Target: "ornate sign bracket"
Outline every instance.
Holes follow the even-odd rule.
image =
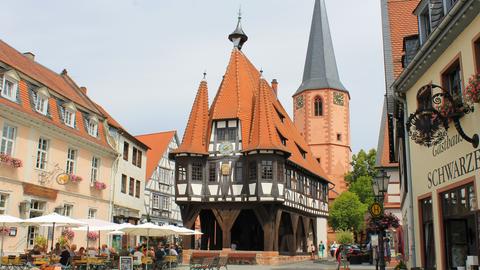
[[[433,84],[429,84],[422,87],[418,92],[417,96],[419,103],[419,107],[414,114],[413,112],[407,121],[406,125],[410,138],[418,144],[429,147],[441,143],[447,135],[449,120],[451,120],[460,136],[466,141],[472,144],[473,148],[477,148],[479,144],[479,137],[477,133],[470,137],[465,133],[460,123],[460,118],[473,111],[473,106],[462,101],[461,97],[453,97],[448,91],[437,85]],[[435,89],[438,93],[432,94]],[[422,94],[427,93],[427,95]]]

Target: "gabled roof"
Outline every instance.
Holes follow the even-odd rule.
[[[88,134],[86,123],[89,118],[90,114],[97,115],[103,118],[103,114],[99,112],[94,103],[90,100],[67,74],[65,70],[61,75],[56,73],[27,57],[4,42],[0,39],[0,62],[4,64],[7,69],[11,68],[20,74],[20,80],[18,84],[18,93],[16,101],[11,101],[5,98],[0,98],[0,106],[6,106],[10,108],[26,114],[36,120],[42,121],[47,125],[55,126],[67,133],[81,138],[98,145],[113,152],[106,139],[106,131],[103,125],[98,125],[98,132],[97,137],[93,137]],[[48,109],[46,115],[41,114],[36,111],[34,107],[34,97],[33,93],[44,86],[48,87],[53,95],[49,95],[48,100]],[[73,102],[78,109],[75,113],[75,127],[69,127],[63,122],[61,114],[61,107],[64,102]]]
[[[116,120],[100,105],[96,103],[95,104],[95,105],[98,109],[105,117],[107,121],[107,122],[110,126],[114,127],[120,131],[121,135],[122,135],[129,139],[133,141],[139,146],[143,148],[145,150],[150,150],[149,146],[144,143],[131,134]]]
[[[208,110],[208,91],[207,82],[204,80],[202,80],[199,87],[189,118],[184,134],[181,145],[177,149],[172,152],[175,153],[185,153],[206,155],[208,154],[207,147],[208,143],[206,133],[207,135],[209,113]]]
[[[193,128],[202,127],[209,135],[214,121],[228,119],[239,119],[241,124],[243,152],[248,152],[258,150],[278,150],[286,153],[289,161],[317,176],[327,180],[325,173],[311,153],[308,145],[298,131],[274,93],[270,85],[262,78],[261,74],[238,48],[234,48],[225,75],[210,109],[210,119],[207,126],[204,122],[204,118],[199,117],[198,111],[204,110],[204,106],[208,106],[206,95],[201,93],[202,87],[196,97],[180,149],[173,152],[177,153],[186,152],[185,149],[195,149],[195,153],[208,154],[209,137],[204,135],[198,128],[192,132]],[[285,138],[285,145],[282,144],[280,137]],[[203,142],[199,142],[200,138],[203,138]],[[301,155],[303,151],[305,158]]]
[[[331,37],[327,14],[326,8],[324,0],[316,0],[312,19],[311,30],[309,40],[302,84],[300,86],[294,95],[299,94],[306,90],[327,89],[333,89],[347,91],[343,84],[341,82],[339,76]]]
[[[13,68],[39,82],[60,95],[76,104],[80,105],[93,112],[99,114],[99,112],[93,103],[79,88],[75,83],[67,74],[65,70],[60,74],[56,73],[33,60],[27,57],[10,46],[2,40],[0,40],[0,61],[7,64]]]
[[[150,178],[151,180],[152,175],[161,159],[164,155],[168,148],[168,146],[172,139],[174,139],[176,135],[176,131],[165,131],[167,132],[162,132],[150,134],[140,135],[134,136],[139,140],[150,147],[150,149],[147,153],[146,178],[147,182]]]
[[[390,162],[390,151],[394,149],[390,149],[389,136],[389,131],[392,127],[388,124],[388,120],[387,107],[386,99],[385,97],[382,113],[381,123],[378,142],[377,148],[376,163],[376,167],[398,167],[398,163]]]

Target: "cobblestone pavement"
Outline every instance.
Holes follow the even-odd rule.
[[[302,262],[275,266],[253,265],[228,265],[228,270],[245,270],[249,269],[262,270],[289,270],[304,269],[311,270],[309,269],[333,270],[337,270],[337,265],[332,262],[321,263],[317,262],[308,261]],[[375,270],[375,266],[371,265],[351,265],[350,268],[352,270]],[[183,270],[190,269],[186,265],[181,267],[177,268]]]

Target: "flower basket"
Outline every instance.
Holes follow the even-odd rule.
[[[76,236],[75,235],[74,231],[68,228],[64,230],[63,230],[61,235],[67,239],[70,240],[74,240],[72,239]]]
[[[368,224],[368,230],[371,231],[376,231],[389,229],[390,227],[397,228],[400,226],[400,222],[398,218],[394,214],[390,213],[386,213],[386,214],[379,218],[374,218],[370,217],[367,224]]]
[[[78,183],[82,181],[84,179],[80,176],[74,175],[75,174],[70,174],[69,177],[70,177],[70,181],[74,183]]]
[[[105,187],[107,187],[105,183],[97,181],[95,183],[94,181],[93,187],[97,190],[103,190],[107,188]]]
[[[0,227],[0,235],[9,235],[10,231],[10,228],[8,227]]]
[[[98,232],[88,232],[87,237],[88,240],[91,241],[95,241],[97,240],[99,236]]]
[[[464,99],[467,104],[476,103],[480,103],[480,74],[475,74],[470,77],[470,78],[464,92]]]
[[[5,164],[14,168],[19,168],[23,166],[23,162],[20,159],[14,158],[7,154],[1,153],[0,154],[0,162]]]

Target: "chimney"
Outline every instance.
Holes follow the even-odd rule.
[[[22,54],[27,57],[29,59],[33,61],[35,60],[35,55],[31,52],[26,52]]]
[[[271,83],[272,88],[276,96],[277,96],[278,82],[276,79],[273,79]]]
[[[87,95],[87,88],[83,86],[81,87],[80,88],[80,89],[84,95]]]

